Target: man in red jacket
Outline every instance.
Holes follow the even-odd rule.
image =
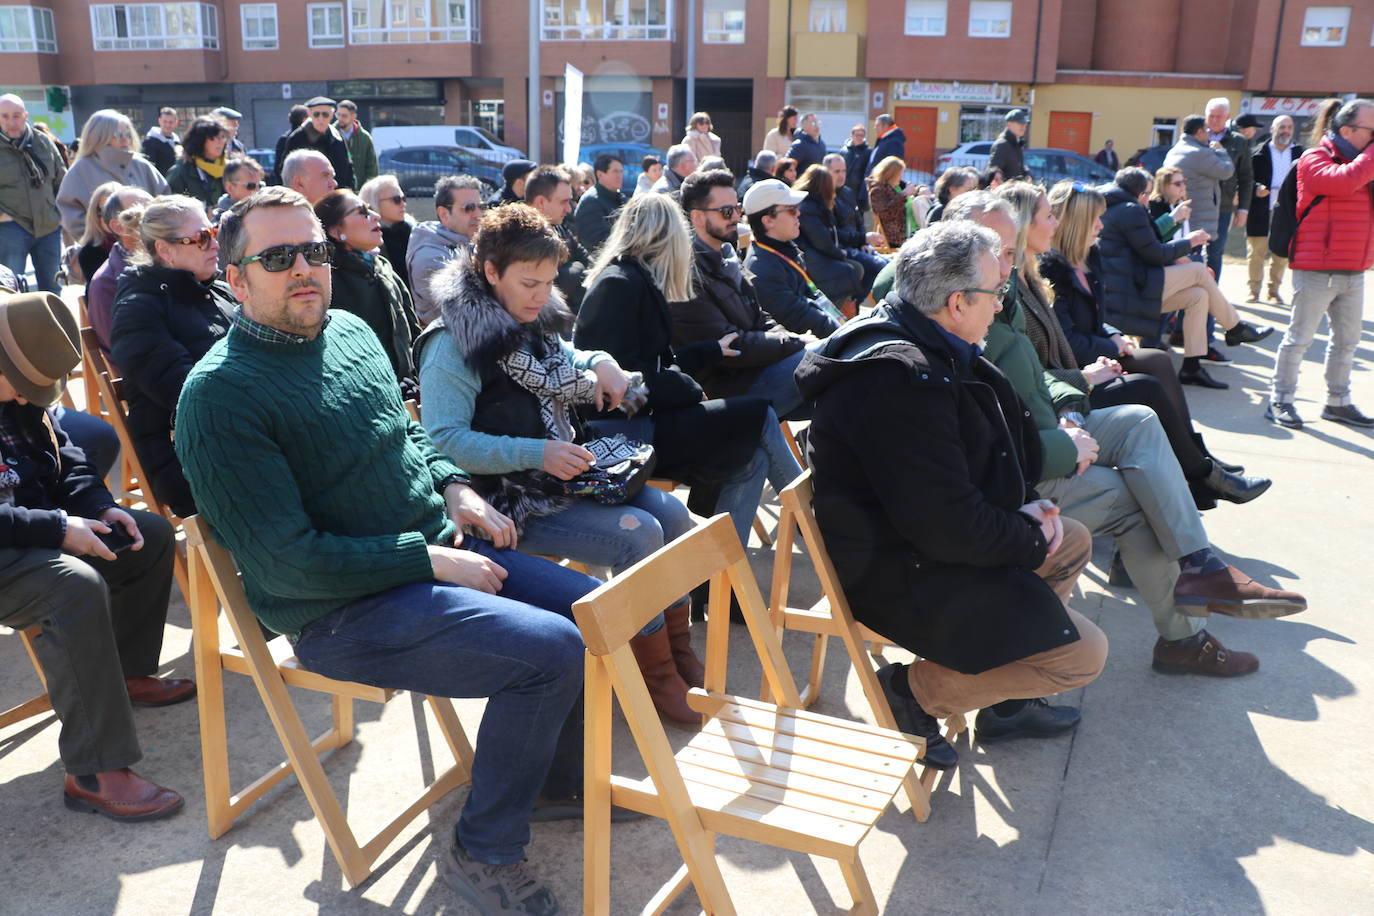
[[[1355,351],[1361,335],[1364,273],[1374,261],[1374,99],[1355,99],[1344,104],[1333,117],[1328,131],[1317,146],[1303,155],[1296,165],[1298,190],[1296,213],[1301,220],[1292,243],[1290,266],[1293,272],[1294,293],[1291,323],[1279,348],[1266,418],[1294,430],[1304,425],[1293,404],[1302,359],[1324,314],[1330,315],[1331,337],[1325,360],[1327,399],[1321,418],[1363,428],[1374,427],[1374,419],[1365,415],[1351,402],[1350,377]]]

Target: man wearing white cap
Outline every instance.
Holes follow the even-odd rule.
[[[809,275],[801,252],[795,242],[800,234],[799,204],[806,199],[806,193],[794,191],[780,180],[769,179],[754,183],[745,194],[743,207],[754,237],[745,264],[764,310],[786,329],[798,334],[810,332],[819,338],[828,337],[844,321],[841,313],[820,290]]]
[[[66,807],[126,821],[158,819],[178,812],[184,803],[179,794],[146,780],[128,768],[142,756],[130,705],[161,706],[188,700],[196,694],[193,681],[155,677],[170,593],[175,542],[171,526],[161,516],[119,508],[81,450],[73,446],[49,408],[58,402],[68,372],[80,361],[78,330],[68,308],[51,293],[0,296],[0,624],[17,629],[42,626],[33,648],[43,668],[51,704],[62,723],[58,749],[65,769],[64,800]]]

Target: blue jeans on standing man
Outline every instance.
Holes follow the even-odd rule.
[[[56,279],[61,253],[61,229],[56,229],[42,237],[36,237],[23,228],[16,220],[0,222],[0,263],[10,268],[21,279],[26,275],[28,259],[33,261],[36,284],[39,290],[60,294]]]
[[[574,772],[581,779],[580,718],[569,714],[580,706],[585,647],[571,614],[571,605],[600,584],[596,579],[518,551],[495,549],[489,542],[467,537],[460,546],[501,564],[509,574],[498,595],[435,581],[416,582],[356,600],[306,625],[295,643],[296,656],[307,669],[338,679],[444,697],[489,697],[477,737],[470,792],[455,830],[457,840],[474,859],[498,866],[523,860],[533,805],[547,782]]]

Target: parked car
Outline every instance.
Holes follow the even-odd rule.
[[[496,192],[502,185],[501,164],[478,156],[470,149],[447,146],[422,146],[383,150],[379,155],[379,169],[382,174],[394,174],[407,196],[432,197],[437,180],[447,175],[468,174],[480,179],[485,189],[484,196]]]
[[[274,173],[276,162],[276,154],[274,149],[267,149],[251,149],[247,151],[248,156],[253,159],[262,166],[265,171],[265,175],[269,177]]]
[[[1153,173],[1163,164],[1168,152],[1172,148],[1172,144],[1162,144],[1139,150],[1124,163],[1129,166],[1139,166]]]
[[[1062,180],[1069,179],[1094,184],[1106,183],[1113,180],[1115,173],[1089,158],[1065,149],[1036,147],[1026,149],[1024,153],[1025,166],[1038,182],[1048,186]],[[957,166],[969,166],[981,171],[987,167],[990,156],[991,141],[965,144],[948,154],[937,158],[938,171]]]
[[[608,153],[620,157],[624,170],[623,181],[621,191],[627,195],[633,194],[639,177],[642,172],[641,162],[646,155],[654,155],[662,159],[666,156],[663,150],[643,144],[633,143],[606,143],[582,146],[579,153],[580,162],[593,163],[600,155]]]
[[[524,157],[524,153],[518,149],[505,144],[496,136],[484,128],[472,125],[429,125],[427,126],[379,127],[372,129],[374,143],[379,153],[384,150],[396,148],[433,147],[464,147],[491,161],[504,162]]]
[[[972,167],[981,170],[985,168],[990,155],[992,141],[977,141],[962,144],[950,152],[936,157],[936,163],[935,174],[937,175],[949,168],[958,167]]]

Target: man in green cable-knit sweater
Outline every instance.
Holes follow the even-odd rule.
[[[539,795],[567,798],[578,791],[581,722],[569,712],[579,705],[584,648],[570,608],[597,580],[515,551],[515,526],[469,488],[466,475],[439,452],[403,408],[388,359],[368,326],[350,313],[330,311],[329,245],[306,199],[288,188],[270,188],[237,204],[220,226],[229,284],[242,303],[231,330],[188,376],[179,401],[176,448],[202,516],[240,564],[250,605],[266,626],[291,638],[303,666],[329,677],[447,697],[489,697],[472,770],[472,787],[442,869],[456,889],[482,912],[557,913],[557,900],[522,865],[531,810]]]

